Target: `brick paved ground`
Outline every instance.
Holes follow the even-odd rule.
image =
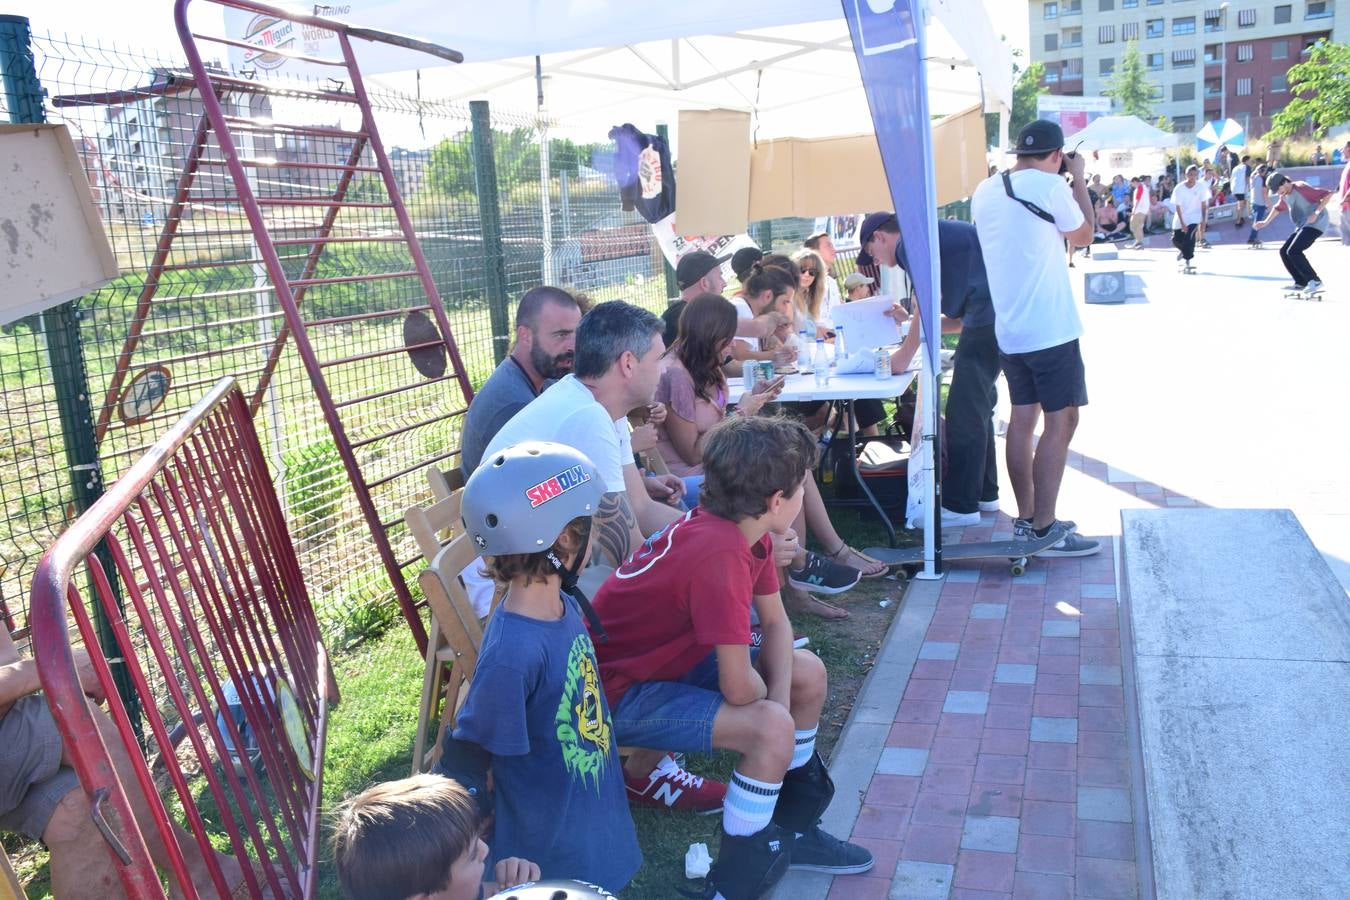
[[[1135,898],[1136,880],[1131,770],[1126,740],[1121,646],[1111,539],[1106,537],[1099,555],[1080,559],[1035,560],[1026,575],[1013,579],[1005,562],[956,563],[943,584],[933,616],[851,836],[874,852],[877,864],[868,875],[835,878],[829,897],[850,900],[878,898]],[[965,531],[963,542],[1010,536],[1012,520],[1001,514]],[[1162,492],[1153,485],[1116,485],[1144,496]],[[1085,471],[1095,463],[1078,458],[1070,464]]]

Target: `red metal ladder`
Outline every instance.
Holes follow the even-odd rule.
[[[195,33],[188,25],[189,0],[175,0],[175,20],[194,86],[199,92],[206,113],[198,127],[142,299],[147,303],[155,291],[154,274],[170,268],[169,251],[183,203],[241,205],[248,226],[284,316],[248,404],[256,414],[288,341],[293,339],[401,608],[422,651],[427,635],[403,573],[413,558],[400,561],[389,532],[402,528],[402,512],[410,503],[397,489],[414,481],[420,491],[427,481],[423,470],[457,454],[451,447],[388,460],[385,446],[462,415],[473,392],[430,269],[418,241],[379,133],[351,43],[356,39],[392,44],[454,62],[463,61],[457,52],[412,39],[242,0],[205,0],[215,5],[246,11],[274,22],[331,33],[342,51],[336,58],[323,58],[280,50],[269,51],[333,71],[333,87],[315,87],[228,75],[204,63],[199,44],[257,50],[255,45],[218,34]],[[345,163],[287,161],[288,168],[339,173],[331,192],[258,191],[248,173],[276,165],[275,160],[241,151],[239,137],[260,134],[352,142]],[[343,105],[359,112],[359,127],[342,128],[270,121],[226,112],[226,95],[259,95],[292,101],[310,100]],[[388,285],[405,282],[421,287],[420,300],[344,315],[306,316],[305,295],[332,285],[357,285],[368,297]],[[326,356],[321,352],[324,330],[403,316],[404,341],[344,355]],[[389,271],[321,275],[320,263],[327,248],[349,241],[383,245],[406,261]],[[351,237],[335,233],[335,225],[345,210],[379,211],[397,221],[388,234]],[[288,209],[322,210],[323,218],[313,233],[296,236],[269,213]],[[206,167],[225,169],[236,194],[215,196],[192,193],[194,179]],[[379,178],[385,195],[376,199],[348,199],[352,184],[363,174]],[[98,424],[103,433],[122,383],[111,386]],[[134,335],[119,360],[118,373],[124,373],[134,348]],[[374,366],[382,367],[377,390],[362,376]],[[458,386],[458,404],[428,399],[434,391],[449,397]],[[207,153],[210,136],[220,148],[218,154]]]

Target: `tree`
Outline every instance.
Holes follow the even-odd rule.
[[[1131,115],[1147,120],[1152,117],[1152,84],[1147,78],[1144,63],[1135,41],[1129,41],[1113,75],[1109,80],[1103,94],[1113,99],[1123,115]]]
[[[1016,77],[1013,92],[1013,105],[1008,125],[1010,135],[1014,136],[1024,127],[1037,118],[1037,97],[1046,92],[1042,84],[1045,72],[1044,64],[1034,61],[1024,70],[1014,62],[1013,72]],[[986,114],[986,133],[988,145],[992,147],[997,145],[999,139],[998,118],[997,114]]]
[[[444,139],[433,148],[426,167],[425,184],[435,192],[448,196],[475,190],[472,132],[463,132],[453,137]],[[504,192],[516,184],[527,181],[538,181],[540,160],[537,134],[533,129],[521,127],[507,131],[493,129],[493,154],[499,188]],[[550,139],[550,176],[556,177],[563,172],[576,176],[582,163],[589,164],[595,145],[579,145],[568,139]]]
[[[1324,39],[1318,41],[1308,52],[1307,59],[1290,68],[1287,74],[1289,93],[1295,97],[1273,117],[1271,130],[1266,137],[1289,137],[1310,129],[1314,136],[1321,136],[1331,127],[1350,121],[1350,61],[1350,44],[1328,42]]]

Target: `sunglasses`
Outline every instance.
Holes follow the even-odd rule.
[[[804,268],[800,270],[802,275],[810,275],[814,277],[818,274],[817,270],[813,268]]]

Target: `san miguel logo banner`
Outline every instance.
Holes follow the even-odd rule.
[[[842,0],[844,15],[848,23],[896,215],[902,231],[906,267],[915,290],[925,328],[926,366],[935,365],[938,355],[938,329],[929,328],[929,312],[938,301],[937,218],[932,142],[924,59],[926,55],[921,0]]]

